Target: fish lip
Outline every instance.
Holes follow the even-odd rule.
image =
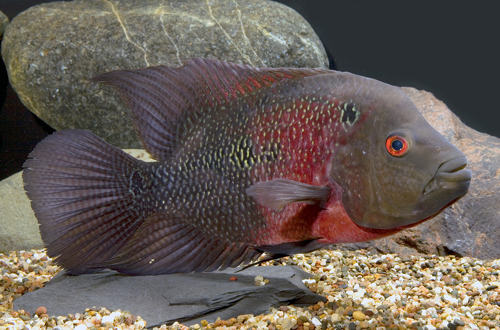
[[[426,185],[423,190],[424,195],[428,195],[441,189],[450,190],[467,190],[471,180],[472,174],[470,170],[465,168],[467,165],[467,160],[465,156],[460,156],[444,162],[439,166],[431,180]]]

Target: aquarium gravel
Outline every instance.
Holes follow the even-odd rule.
[[[159,329],[187,330],[192,329],[296,329],[300,330],[325,329],[428,329],[500,329],[500,260],[484,261],[467,257],[443,256],[400,256],[392,254],[372,254],[364,250],[352,251],[320,250],[309,254],[301,254],[266,263],[262,265],[296,265],[312,274],[312,278],[304,281],[312,291],[325,296],[327,302],[305,307],[290,306],[278,306],[261,315],[241,315],[235,318],[210,323],[204,320],[188,327],[182,324],[162,325]],[[48,258],[43,249],[0,255],[2,274],[0,290],[0,330],[14,329],[21,330],[63,330],[144,329],[148,324],[138,315],[133,315],[127,311],[112,311],[100,306],[90,306],[86,310],[67,315],[52,315],[41,305],[33,316],[22,310],[13,310],[13,300],[27,292],[39,289],[61,270]],[[264,285],[268,283],[258,278],[255,285]]]

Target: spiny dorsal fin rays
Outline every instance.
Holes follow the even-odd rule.
[[[218,106],[281,80],[292,79],[313,75],[333,73],[326,69],[263,68],[253,68],[248,66],[208,59],[197,58],[186,62],[183,67],[175,68],[159,66],[136,70],[123,70],[108,72],[91,79],[94,82],[101,82],[112,86],[118,90],[131,110],[135,128],[146,150],[157,160],[166,160],[172,155],[184,135],[198,119]]]

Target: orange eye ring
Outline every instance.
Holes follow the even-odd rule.
[[[388,137],[386,141],[386,150],[393,156],[399,157],[404,155],[408,150],[409,146],[407,140],[402,137],[398,135],[395,135]]]

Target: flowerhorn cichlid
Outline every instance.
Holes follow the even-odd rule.
[[[195,59],[176,69],[163,66],[105,73],[91,80],[113,86],[119,91],[130,109],[135,129],[145,148],[158,162],[146,163],[136,159],[87,131],[79,130],[58,131],[40,142],[25,163],[24,177],[25,187],[40,225],[41,234],[49,255],[72,274],[86,273],[105,268],[139,275],[210,271],[254,262],[265,251],[272,258],[315,250],[333,243],[366,241],[390,235],[429,219],[466,194],[471,178],[464,155],[428,124],[411,101],[400,89],[375,80],[348,73],[321,69],[257,68],[207,59]]]

